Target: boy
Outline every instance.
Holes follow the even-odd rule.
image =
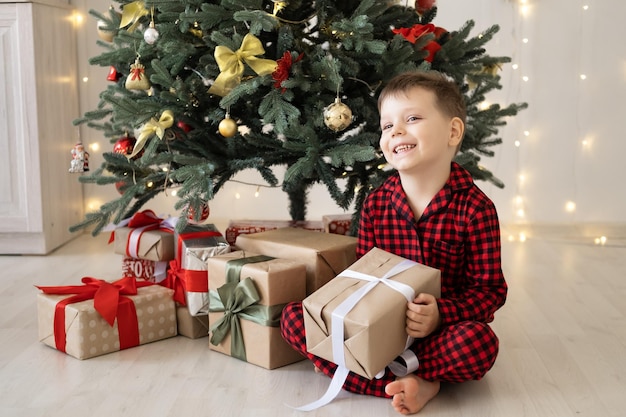
[[[493,320],[493,314],[506,302],[507,286],[501,269],[499,224],[494,204],[474,183],[469,173],[453,161],[463,138],[466,114],[463,97],[455,83],[438,72],[401,73],[386,85],[379,97],[379,106],[381,130],[380,146],[387,161],[396,171],[387,181],[369,195],[363,205],[358,235],[357,256],[362,256],[375,247],[441,270],[442,288],[441,298],[422,293],[407,305],[406,332],[416,340],[410,348],[417,356],[420,365],[414,373],[398,379],[387,369],[383,378],[370,380],[350,372],[343,388],[349,391],[369,395],[392,397],[392,407],[401,414],[416,414],[439,392],[440,382],[460,382],[482,378],[494,363],[498,352],[498,339],[487,323]],[[281,322],[284,339],[310,359],[320,371],[332,377],[337,365],[307,353],[301,303],[292,303],[285,307]]]

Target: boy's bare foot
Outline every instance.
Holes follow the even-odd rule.
[[[432,382],[426,381],[412,374],[410,374],[395,381],[388,384],[385,388],[385,392],[392,397],[392,406],[398,412],[405,415],[419,412],[430,400],[436,396],[440,388],[440,382],[436,381]]]

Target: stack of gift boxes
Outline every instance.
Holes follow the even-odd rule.
[[[311,333],[310,347],[323,357],[329,346],[330,327],[328,314],[340,300],[366,281],[340,275],[354,265],[364,275],[375,276],[380,265],[392,266],[403,259],[384,253],[368,254],[356,264],[356,238],[344,235],[350,228],[350,216],[325,216],[323,222],[286,222],[232,221],[224,237],[212,224],[190,225],[175,233],[175,226],[147,211],[136,215],[154,218],[122,225],[114,230],[112,240],[115,252],[122,255],[123,279],[111,283],[85,277],[82,285],[55,287],[39,287],[43,292],[38,295],[39,335],[42,342],[77,358],[84,359],[167,338],[178,334],[191,338],[209,337],[209,349],[269,369],[274,369],[303,359],[281,338],[279,324],[282,308],[291,301],[304,301],[307,333]],[[375,308],[360,307],[356,310],[359,314],[389,317],[384,314],[385,304],[374,302]],[[376,350],[388,350],[384,340],[370,335],[364,340],[377,345]],[[403,319],[394,325],[397,341],[404,330]],[[391,316],[401,316],[402,306]],[[363,265],[363,259],[372,261],[372,266]],[[391,326],[379,325],[385,332]],[[343,284],[326,285],[331,281]]]

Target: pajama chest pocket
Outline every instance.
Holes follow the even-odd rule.
[[[464,246],[460,244],[454,244],[439,240],[435,242],[432,248],[432,256],[433,266],[449,273],[455,274],[459,272],[463,264],[464,254]]]

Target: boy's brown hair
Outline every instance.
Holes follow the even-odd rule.
[[[437,71],[414,71],[402,73],[394,77],[385,85],[380,94],[378,100],[378,108],[379,112],[383,101],[387,98],[394,95],[404,94],[413,88],[422,88],[434,92],[436,99],[436,103],[440,111],[452,118],[457,116],[465,125],[467,114],[464,98],[457,85],[452,79]]]

